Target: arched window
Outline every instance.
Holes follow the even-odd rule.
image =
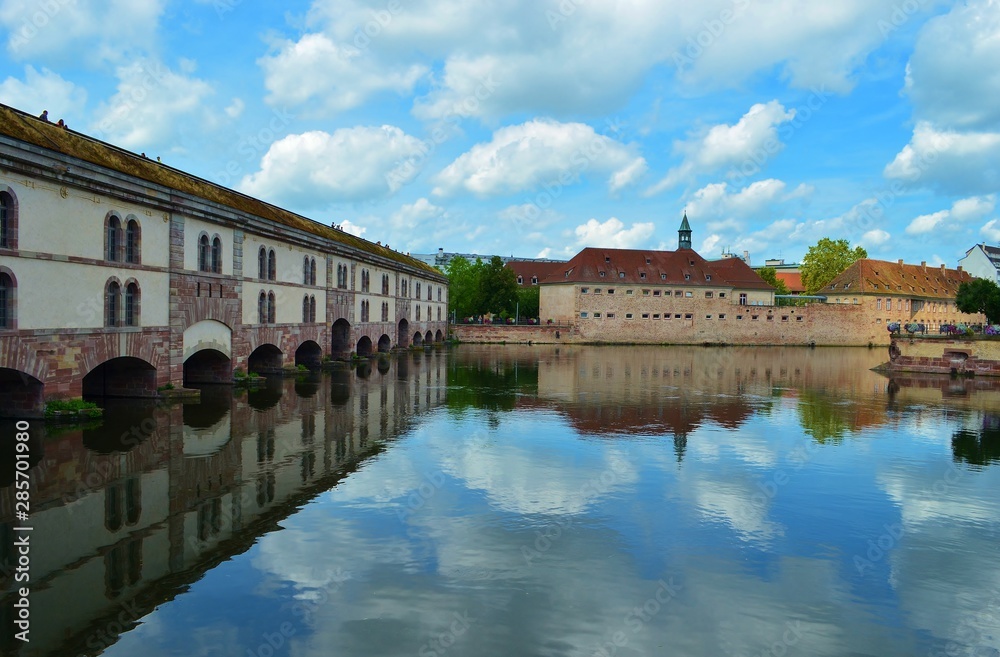
[[[121,300],[121,288],[118,282],[112,281],[107,285],[106,302],[106,326],[111,327],[115,327],[119,325]]]
[[[427,300],[431,302],[432,298],[433,288],[429,285],[428,284],[427,291]]]
[[[316,301],[315,296],[310,296],[309,321],[315,323],[316,321]]]
[[[124,325],[130,327],[139,325],[139,313],[140,295],[138,285],[134,281],[127,284],[125,292]]]
[[[442,311],[441,307],[438,307],[437,310],[437,321],[441,321],[442,317]]]
[[[442,288],[439,286],[437,289],[437,298],[438,302],[442,302]]]
[[[2,191],[0,194],[0,248],[17,249],[17,226],[18,222],[17,203],[16,198],[8,191]]]
[[[273,324],[276,320],[275,296],[273,292],[269,292],[267,298],[267,322]]]
[[[267,253],[265,248],[261,246],[259,251],[258,258],[258,278],[262,280],[266,279],[267,269]]]
[[[119,218],[115,215],[109,215],[106,222],[106,260],[116,262],[121,260],[120,253],[122,240],[121,233],[121,223]]]
[[[408,282],[405,278],[402,282],[401,287],[401,296],[406,297],[408,293]]]
[[[316,262],[315,257],[311,259],[309,284],[315,286],[317,277],[316,272]]]
[[[15,328],[15,306],[16,287],[13,277],[6,272],[0,272],[0,329],[11,329]]]
[[[212,271],[216,273],[222,273],[222,242],[220,236],[215,236],[212,242],[211,257]]]
[[[267,297],[264,291],[261,291],[259,296],[258,309],[258,323],[263,324],[267,322]]]
[[[211,271],[211,248],[208,235],[202,234],[199,239],[198,250],[198,267],[199,271],[206,272]]]
[[[125,230],[125,262],[132,264],[140,264],[140,238],[141,236],[139,223],[134,219],[128,219]]]
[[[307,323],[310,321],[309,316],[309,296],[305,295],[303,299],[302,314],[303,312],[303,320],[302,318],[303,323]]]
[[[305,285],[310,285],[310,266],[309,257],[305,255],[303,262],[303,281]]]
[[[421,321],[421,307],[417,304],[415,308],[416,317],[416,321]]]
[[[267,272],[268,274],[268,280],[272,281],[276,280],[276,255],[274,250],[270,249],[268,252],[268,260],[267,264],[268,268]]]
[[[382,281],[382,295],[389,295],[389,277],[387,274],[383,274]]]

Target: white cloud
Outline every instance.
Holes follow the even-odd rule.
[[[38,116],[44,110],[50,110],[50,120],[55,121],[62,117],[69,123],[82,112],[87,96],[86,90],[65,79],[45,67],[40,72],[30,65],[25,67],[24,81],[10,76],[0,84],[0,96],[5,104]]]
[[[1000,95],[1000,69],[996,66],[1000,58],[1000,3],[995,0],[973,0],[966,3],[956,3],[949,13],[933,18],[924,25],[918,37],[907,70],[905,90],[913,101],[917,115],[940,126],[973,129],[1000,129],[1000,105],[995,101]]]
[[[912,235],[925,233],[933,231],[935,228],[949,217],[949,213],[946,209],[931,214],[921,215],[916,218],[906,227],[905,232]]]
[[[367,228],[353,223],[349,220],[346,220],[339,225],[339,228],[343,231],[358,237],[362,237],[367,230]]]
[[[183,118],[200,123],[210,122],[210,112],[202,104],[213,92],[212,87],[204,81],[173,72],[161,62],[151,59],[140,59],[117,69],[116,74],[119,80],[116,94],[98,109],[92,129],[96,137],[130,148],[146,148],[173,142]]]
[[[225,108],[226,114],[231,118],[235,119],[242,115],[245,108],[245,104],[243,100],[239,98],[234,98],[231,104]]]
[[[7,51],[14,60],[46,60],[75,61],[82,59],[85,64],[96,65],[108,62],[122,63],[136,54],[148,51],[155,42],[158,23],[165,5],[164,0],[51,0],[45,3],[34,0],[3,0],[0,4],[0,25],[8,30]]]
[[[632,182],[644,171],[645,161],[634,153],[632,148],[597,133],[589,126],[579,123],[561,123],[549,120],[537,119],[523,124],[505,127],[495,132],[491,142],[478,144],[455,160],[436,176],[435,195],[447,195],[461,190],[481,196],[508,194],[542,187],[551,195],[558,196],[564,187],[578,183],[581,176],[591,173],[608,173],[612,192]]]
[[[860,244],[867,247],[876,247],[888,242],[891,238],[891,234],[884,230],[880,229],[873,229],[863,234],[860,240]]]
[[[446,212],[444,208],[434,205],[425,198],[420,198],[413,203],[404,205],[392,215],[391,224],[396,230],[414,230],[421,227],[424,222],[444,216]]]
[[[388,91],[402,94],[411,92],[415,84],[427,71],[426,67],[415,65],[395,67],[380,67],[371,55],[351,46],[339,45],[323,34],[306,34],[298,42],[284,41],[278,44],[278,51],[259,60],[265,75],[265,85],[268,90],[267,102],[274,105],[300,105],[314,102],[329,112],[340,112],[360,105],[377,93]]]
[[[1000,242],[1000,220],[996,219],[993,219],[988,222],[980,229],[980,233],[989,240],[995,242]]]
[[[955,202],[950,210],[944,210],[919,216],[908,225],[905,232],[912,235],[924,234],[937,230],[955,231],[961,223],[981,220],[994,211],[996,195],[988,195],[961,199]]]
[[[1000,188],[1000,132],[960,132],[949,130],[940,130],[930,123],[922,120],[915,128],[911,140],[885,168],[884,174],[887,178],[900,181],[912,186],[931,187],[947,193],[962,194],[991,193]]]
[[[576,248],[571,249],[574,254],[584,247],[599,247],[628,249],[641,247],[647,243],[655,231],[655,223],[635,223],[627,230],[624,223],[613,216],[602,223],[592,218],[585,223],[576,227],[574,231],[576,238]]]
[[[774,178],[755,182],[739,190],[731,192],[727,183],[716,183],[710,184],[696,191],[692,200],[687,203],[684,210],[691,217],[705,223],[714,222],[713,226],[721,227],[726,221],[731,228],[737,226],[739,221],[759,215],[774,205],[788,199],[784,192],[786,185],[783,181]]]
[[[289,201],[313,207],[336,201],[355,201],[389,197],[418,174],[416,167],[400,166],[399,162],[409,162],[423,151],[421,142],[394,126],[344,128],[331,133],[316,131],[290,135],[275,142],[261,160],[259,172],[244,177],[239,187],[246,193],[266,199]]]
[[[765,160],[781,151],[783,147],[778,134],[778,126],[794,118],[796,110],[788,110],[775,99],[766,104],[755,104],[735,125],[719,124],[686,141],[675,143],[674,151],[684,156],[683,163],[669,171],[662,180],[648,190],[647,194],[655,194],[690,180],[696,175],[715,172],[723,168],[733,168],[732,176],[743,175],[742,170],[747,163],[757,169],[760,165],[757,160]]]

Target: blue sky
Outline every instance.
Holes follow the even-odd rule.
[[[822,236],[863,244],[874,258],[954,264],[976,242],[1000,242],[1000,0],[846,0],[826,4],[807,0],[371,0],[291,0],[282,4],[249,0],[0,0],[3,45],[0,102],[37,114],[45,109],[78,130],[312,217],[412,253],[448,250],[567,258],[586,246],[674,249],[681,213],[690,215],[696,249],[708,258],[748,250],[754,265],[776,256],[795,262]]]

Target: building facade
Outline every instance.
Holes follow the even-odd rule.
[[[0,106],[0,199],[3,203],[0,265],[0,409],[15,414],[37,412],[47,397],[78,397],[85,393],[124,396],[156,396],[159,386],[231,381],[235,369],[264,371],[300,363],[315,364],[324,358],[363,355],[445,338],[447,329],[448,280],[438,271],[410,257],[5,106]]]
[[[973,276],[992,281],[1000,285],[1000,248],[982,244],[978,244],[967,251],[965,256],[958,261],[962,268]]]

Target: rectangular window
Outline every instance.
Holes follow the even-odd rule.
[[[615,293],[615,289],[614,288],[610,288],[607,290],[607,294],[613,294]]]
[[[606,316],[610,319],[615,317],[615,315],[616,314],[608,312]]]
[[[705,298],[713,298],[713,292],[711,291],[706,291],[705,294]]]
[[[625,318],[628,319],[633,319],[633,314],[631,313],[626,313]]]
[[[781,317],[781,321],[783,322],[787,322],[789,318],[790,317],[786,315]]]
[[[634,290],[630,289],[629,288],[626,292],[627,295],[630,296],[634,295]]]
[[[726,293],[724,292],[720,292],[718,296],[720,297],[718,298],[726,298]]]
[[[737,320],[741,320],[743,319],[743,315],[739,315],[739,313],[736,317]]]
[[[797,316],[796,319],[797,322],[799,322],[803,321],[803,317],[801,316]]]
[[[587,311],[583,311],[580,313],[580,317],[582,318],[586,318],[588,317],[588,313]]]
[[[661,296],[661,292],[660,290],[657,290],[653,291],[653,297],[657,297]]]
[[[721,320],[725,320],[726,318],[726,314],[719,314],[718,319]]]
[[[759,318],[759,316],[757,315],[751,315],[751,320],[753,321],[757,321]]]
[[[767,321],[773,321],[773,315],[767,315],[766,317]]]
[[[649,313],[643,313],[642,315],[642,319],[649,319],[650,317]]]
[[[594,290],[594,294],[600,294],[602,293],[602,289],[601,288],[597,288]]]
[[[650,294],[650,290],[648,289],[643,289],[642,292],[643,296],[649,296]]]
[[[680,314],[675,314],[674,317],[675,319],[679,319],[683,316]]]
[[[681,290],[675,290],[674,292],[674,296],[678,297],[682,297],[683,295],[683,291]]]
[[[686,291],[684,296],[686,297],[684,298],[691,298],[693,297],[693,293],[690,291]]]
[[[656,320],[660,319],[660,315],[659,313],[655,313],[654,315],[653,313],[653,319]]]
[[[581,290],[581,294],[588,294],[589,292],[589,288],[587,287],[582,287]]]
[[[747,305],[747,294],[745,293],[740,293],[739,296],[739,305],[743,306]]]
[[[684,319],[690,320],[693,319],[693,314],[689,313],[688,313],[684,315]]]
[[[706,320],[710,320],[712,319],[712,315],[708,314],[710,315],[706,315],[705,318]]]
[[[877,310],[881,310],[882,306],[882,300],[881,298],[877,298],[876,301],[876,306]]]
[[[594,318],[601,318],[602,314],[599,312],[595,312],[594,314]]]

